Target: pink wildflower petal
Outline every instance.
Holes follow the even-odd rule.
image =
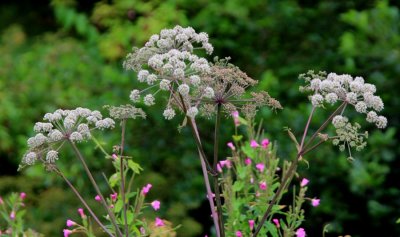
[[[266,166],[262,163],[258,163],[256,166],[256,168],[260,171],[258,172],[263,172],[265,167]]]
[[[72,231],[67,229],[64,229],[63,231],[64,237],[69,237],[70,234],[72,234]]]
[[[248,221],[250,229],[251,230],[253,230],[255,222],[254,220],[250,220]]]
[[[115,154],[112,154],[112,158],[113,160],[117,160],[118,158],[119,157]]]
[[[160,210],[160,201],[156,200],[152,202],[151,205],[156,212],[159,208]]]
[[[235,151],[235,147],[233,143],[232,142],[228,142],[227,145],[232,151]]]
[[[320,199],[313,198],[311,201],[312,206],[316,207],[319,206],[320,202]]]
[[[303,228],[299,228],[296,232],[296,237],[305,237],[306,235],[305,230]]]
[[[81,218],[84,218],[85,216],[84,211],[81,207],[80,209],[79,207],[78,212],[80,214]]]
[[[234,111],[231,113],[234,118],[238,118],[239,116],[239,112],[238,111]]]
[[[22,199],[22,200],[26,198],[26,193],[22,192],[20,194],[20,199]]]
[[[148,184],[142,188],[142,194],[145,195],[149,192],[152,187],[152,185],[150,184]]]
[[[228,160],[223,160],[219,162],[221,166],[222,167],[226,166],[227,168],[231,168],[232,166],[232,165],[231,161],[227,159]]]
[[[266,190],[267,186],[266,182],[261,182],[260,181],[259,186],[261,190]]]
[[[276,218],[272,220],[278,229],[279,227],[280,229],[280,224],[278,218],[277,220]]]
[[[112,200],[112,201],[116,201],[116,200],[118,196],[118,194],[116,193],[114,193],[110,195]]]
[[[246,157],[245,162],[246,165],[250,165],[252,162],[251,158],[247,158]]]
[[[75,225],[77,224],[73,221],[68,219],[66,222],[67,227],[70,227]]]
[[[156,227],[160,227],[165,225],[162,219],[161,219],[157,217],[156,217],[155,221],[155,225]]]
[[[269,139],[263,139],[261,143],[261,145],[263,148],[267,148],[270,143]]]
[[[243,237],[242,233],[240,232],[242,231],[236,231],[235,235],[236,233],[236,237]]]
[[[15,211],[12,211],[10,214],[10,219],[13,220],[15,219],[16,215]]]
[[[98,195],[96,195],[95,198],[96,201],[100,202],[101,201],[101,197]]]
[[[306,186],[309,182],[309,180],[305,178],[303,178],[300,185],[302,186],[300,187],[302,187]]]
[[[217,164],[217,171],[220,173],[224,172],[223,171],[220,164]]]
[[[259,144],[254,140],[252,140],[250,144],[251,147],[254,148],[260,147],[259,146]]]

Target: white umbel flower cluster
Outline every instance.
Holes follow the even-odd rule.
[[[347,74],[339,75],[335,73],[330,73],[327,75],[323,74],[325,73],[315,74],[311,70],[309,73],[301,75],[300,78],[306,81],[306,86],[300,88],[301,91],[311,93],[310,100],[314,107],[323,107],[325,103],[333,105],[339,101],[352,105],[358,113],[367,114],[366,118],[367,122],[374,123],[378,128],[382,129],[386,127],[387,121],[385,117],[376,114],[384,109],[384,104],[381,98],[375,95],[376,91],[376,87],[372,84],[366,83],[362,77],[357,77],[353,78],[352,76]]]
[[[149,87],[142,91],[136,90],[132,90],[130,97],[131,101],[135,103],[142,101],[147,106],[155,105],[155,99],[154,95],[161,91],[168,91],[171,99],[176,92],[185,98],[185,102],[188,108],[197,105],[190,96],[197,92],[202,81],[201,78],[211,72],[211,65],[206,59],[194,54],[195,50],[200,49],[205,50],[206,54],[212,54],[213,50],[213,46],[208,41],[208,36],[205,32],[200,33],[196,33],[194,29],[190,27],[185,27],[177,26],[172,29],[164,29],[158,34],[152,35],[143,48],[135,49],[134,52],[128,55],[124,63],[124,67],[129,70],[133,70],[137,72],[137,78],[139,82],[146,83]],[[164,114],[165,119],[171,119],[176,115],[171,109],[172,103],[169,99]],[[203,97],[210,99],[213,95],[213,91],[208,88]],[[141,94],[149,89],[156,90],[151,94],[146,94],[142,99]]]
[[[32,165],[39,161],[46,164],[54,163],[59,158],[58,151],[63,144],[63,141],[69,141],[75,143],[83,142],[91,138],[91,130],[95,129],[99,129],[101,130],[114,128],[115,122],[110,118],[104,118],[99,111],[94,111],[84,108],[77,108],[73,110],[57,110],[53,113],[46,113],[43,119],[48,122],[37,122],[34,127],[35,135],[27,140],[27,142],[29,149],[23,157],[20,168],[26,165]]]

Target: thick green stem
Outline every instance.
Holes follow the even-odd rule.
[[[72,147],[78,158],[82,164],[92,184],[95,189],[97,194],[100,196],[101,200],[100,200],[107,212],[110,218],[110,219],[116,230],[117,235],[122,237],[123,235],[116,222],[116,220],[115,216],[109,208],[98,186],[89,169],[82,155],[79,150],[76,146],[71,140],[70,143]]]
[[[214,189],[216,200],[218,217],[220,229],[220,236],[223,237],[225,236],[224,229],[224,227],[222,215],[222,209],[220,192],[218,180],[218,176],[214,176],[213,178],[214,184]],[[218,104],[216,118],[215,126],[214,139],[214,159],[213,168],[215,172],[217,170],[218,160],[218,155],[219,131],[221,115],[221,104]]]
[[[72,184],[63,174],[57,167],[56,169],[56,173],[64,179],[64,180],[71,189],[82,203],[89,212],[90,214],[98,225],[106,232],[109,236],[114,237],[114,236],[101,222],[89,206],[84,199],[77,190]]]
[[[121,122],[122,131],[121,132],[120,154],[120,167],[121,187],[121,194],[123,205],[123,212],[125,231],[125,236],[128,237],[129,237],[129,232],[127,220],[127,206],[125,194],[125,184],[124,165],[123,154],[124,150],[125,140],[126,120],[124,118]]]

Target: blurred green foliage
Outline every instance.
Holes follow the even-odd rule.
[[[269,138],[278,141],[280,158],[292,158],[295,150],[282,129],[286,125],[299,134],[305,123],[306,99],[298,93],[297,75],[310,69],[332,71],[362,76],[376,85],[386,105],[383,113],[389,120],[389,130],[371,133],[370,144],[364,152],[354,154],[356,161],[350,164],[346,158],[327,145],[309,157],[310,167],[301,167],[300,174],[311,180],[309,193],[321,198],[321,207],[306,211],[309,215],[305,227],[310,236],[320,236],[324,225],[329,224],[328,235],[349,234],[353,236],[400,236],[400,226],[395,224],[400,214],[400,191],[397,181],[400,175],[399,147],[397,143],[400,100],[398,96],[400,65],[400,5],[394,1],[345,1],[323,0],[318,1],[282,0],[227,1],[203,0],[198,1],[182,0],[149,1],[139,0],[89,1],[57,0],[39,3],[21,0],[17,2],[3,1],[0,10],[0,155],[2,163],[0,167],[0,195],[13,191],[23,191],[32,196],[33,209],[26,215],[36,230],[49,236],[58,236],[66,218],[76,215],[77,202],[57,178],[36,166],[17,176],[15,171],[26,146],[25,141],[32,133],[33,124],[47,112],[60,108],[72,108],[78,106],[100,109],[105,104],[127,104],[130,89],[136,86],[134,76],[123,71],[121,62],[132,46],[141,46],[147,38],[161,29],[179,24],[207,32],[215,49],[215,55],[232,57],[232,61],[254,78],[261,80],[257,89],[267,90],[281,101],[285,109],[277,114],[262,109],[259,117]],[[208,232],[208,208],[202,205],[205,198],[198,160],[188,130],[177,132],[178,118],[165,122],[156,107],[148,110],[148,119],[128,123],[128,146],[126,151],[145,167],[145,172],[137,181],[138,186],[151,181],[154,185],[153,198],[164,200],[166,217],[177,224],[183,223],[178,236],[199,236]],[[98,151],[91,148],[93,144],[80,144],[98,177],[101,178],[100,168],[107,165]],[[73,181],[82,189],[87,181],[81,178],[79,168],[70,160],[72,156],[65,155],[60,161]],[[211,126],[207,120],[201,124],[204,138],[210,141],[206,146],[211,154]],[[111,149],[118,141],[118,134],[109,134],[101,140]],[[227,119],[222,139],[227,142],[232,132],[231,121]],[[92,195],[93,191],[85,189],[85,195]],[[315,118],[322,118],[324,113],[318,113]],[[220,157],[228,154],[223,149]]]

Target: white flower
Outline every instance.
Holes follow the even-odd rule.
[[[135,89],[131,91],[130,96],[130,100],[135,103],[139,101],[140,99],[140,91],[136,89]]]
[[[360,82],[360,80],[356,81],[355,79],[354,81],[350,83],[350,90],[353,92],[357,93],[361,93],[363,91],[364,87],[363,83]]]
[[[137,79],[141,82],[145,82],[146,81],[148,76],[149,76],[149,71],[147,70],[140,70],[137,77],[139,78]]]
[[[338,99],[338,97],[336,93],[329,93],[325,95],[325,99],[327,103],[332,104],[336,103]]]
[[[193,75],[188,79],[190,79],[190,83],[194,86],[198,86],[200,84],[200,80],[201,81],[199,76],[197,75]]]
[[[382,129],[386,127],[387,125],[387,121],[386,117],[383,116],[379,116],[376,121],[375,123],[377,127],[378,128]]]
[[[95,127],[101,130],[106,129],[111,129],[115,127],[115,123],[113,119],[109,118],[106,118],[102,120],[97,121],[95,126],[97,126]]]
[[[360,113],[367,113],[367,106],[365,102],[361,101],[359,102],[355,105],[355,107],[356,111]]]
[[[320,84],[320,89],[324,91],[332,91],[334,87],[334,85],[332,81],[327,80],[323,80]]]
[[[311,96],[311,102],[314,107],[318,107],[322,105],[324,100],[323,96],[320,94],[313,94],[315,95]]]
[[[160,89],[163,90],[168,91],[170,88],[170,81],[165,79],[162,79],[160,83]]]
[[[353,104],[357,103],[357,94],[353,92],[350,92],[346,94],[346,99],[349,103]]]
[[[157,76],[154,74],[150,74],[147,78],[147,84],[149,85],[153,85],[156,80],[157,82]]]
[[[42,134],[43,133],[39,133],[37,134],[33,137],[29,138],[27,141],[29,147],[31,148],[35,148],[40,146],[46,143],[47,141],[47,137]]]
[[[379,111],[383,110],[384,106],[384,105],[380,97],[378,96],[373,96],[372,99],[371,104],[373,109],[379,112]]]
[[[77,131],[82,134],[83,137],[85,138],[89,138],[91,137],[90,130],[88,125],[84,123],[81,124],[77,127]]]
[[[202,47],[205,49],[207,54],[211,55],[213,51],[214,50],[212,45],[209,43],[203,43]]]
[[[48,135],[50,141],[53,142],[59,141],[63,139],[64,137],[64,136],[59,130],[55,129],[51,131]]]
[[[35,162],[37,158],[37,154],[34,152],[30,152],[26,154],[23,159],[23,163],[24,163],[28,165],[33,165]]]
[[[192,107],[188,109],[187,112],[187,116],[191,118],[195,118],[198,113],[198,109],[196,107]]]
[[[58,161],[58,152],[54,150],[51,150],[47,152],[46,158],[46,162],[49,163],[54,163],[57,159]]]
[[[186,96],[189,94],[190,88],[187,84],[181,84],[180,86],[179,84],[178,90],[181,95],[185,97]]]
[[[348,121],[348,118],[340,115],[337,115],[333,118],[332,123],[336,129],[341,128],[345,126]]]
[[[69,137],[69,140],[72,142],[76,142],[80,143],[79,142],[83,141],[83,137],[81,133],[80,135],[80,133],[75,131],[76,132],[72,132]]]
[[[62,119],[62,115],[60,113],[56,112],[54,113],[46,113],[44,117],[44,120],[46,120],[50,122],[54,122]]]
[[[64,120],[64,127],[68,130],[72,129],[74,126],[76,122],[76,118],[75,120],[72,116],[70,117],[66,117]]]
[[[151,94],[147,94],[144,98],[144,104],[148,106],[151,106],[155,104],[155,99],[153,95]]]
[[[310,88],[315,91],[319,90],[321,82],[321,80],[317,78],[316,79],[312,79],[310,83]]]
[[[173,75],[175,77],[180,79],[184,78],[184,70],[180,68],[178,68],[174,70]]]
[[[204,91],[204,97],[209,98],[213,98],[214,96],[214,90],[210,87],[206,87]]]
[[[175,112],[172,108],[168,107],[168,108],[164,110],[163,115],[165,118],[165,119],[170,120],[175,116]]]
[[[367,122],[368,122],[372,123],[377,121],[378,117],[377,113],[375,111],[371,111],[367,113],[367,119],[366,117]]]
[[[53,124],[49,123],[47,123],[37,122],[34,127],[34,131],[37,132],[48,132],[52,130],[53,126]]]

